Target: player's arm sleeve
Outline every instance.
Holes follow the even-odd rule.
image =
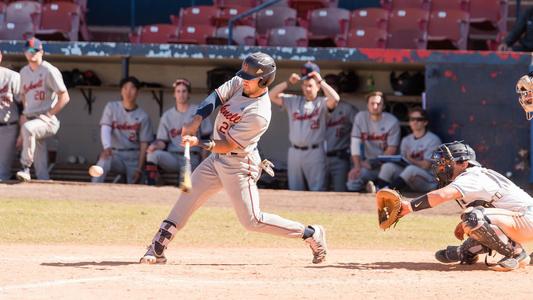
[[[210,119],[208,118],[206,119],[204,119],[201,124],[199,134],[200,132],[200,138],[203,139],[208,139],[211,137],[213,130],[213,125]]]
[[[226,135],[227,138],[232,140],[240,149],[245,149],[249,145],[258,142],[260,138],[263,134],[267,130],[269,125],[267,120],[261,116],[257,114],[245,114],[242,120],[229,129]]]
[[[107,103],[102,114],[101,120],[100,121],[100,125],[106,125],[112,127],[114,119],[111,106],[112,104],[112,102],[108,102],[110,103]]]
[[[58,69],[54,67],[55,68],[50,68],[50,70],[46,78],[47,84],[54,92],[63,92],[67,91],[67,89],[64,83],[62,75]]]
[[[145,142],[150,143],[153,139],[153,130],[150,118],[149,118],[147,114],[146,117],[141,121],[140,136],[140,142]]]
[[[351,134],[351,145],[350,143],[351,155],[353,156],[357,155],[360,156],[362,151],[361,150],[362,145],[361,134],[361,129],[360,127],[362,116],[360,113],[357,113],[354,118]]]
[[[395,147],[399,146],[400,142],[400,136],[401,132],[400,129],[400,125],[397,119],[395,119],[395,121],[393,125],[390,130],[389,134],[387,138],[387,143],[389,146],[393,146]]]
[[[207,119],[212,112],[219,106],[223,103],[220,97],[217,93],[217,91],[213,92],[199,104],[196,114],[197,115],[201,116],[203,120]]]
[[[112,130],[111,126],[106,125],[102,125],[101,128],[101,140],[103,148],[103,149],[107,149],[112,147],[112,145],[111,140],[112,140],[111,136]]]

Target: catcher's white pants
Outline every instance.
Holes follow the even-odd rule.
[[[0,140],[1,138],[0,147],[0,180],[6,180],[10,179],[11,175],[11,169],[15,155],[16,151],[15,147],[18,134],[18,124],[12,124],[14,125],[0,126]]]
[[[45,138],[55,135],[59,129],[60,125],[59,121],[54,115],[52,118],[41,116],[35,119],[31,120],[24,123],[21,129],[23,144],[20,161],[23,166],[30,167],[33,163],[35,170],[36,178],[45,180],[49,179],[48,166],[48,156]]]
[[[498,226],[510,239],[521,244],[527,242],[533,241],[533,207],[525,207],[521,210],[517,211],[511,211],[506,209],[496,208],[485,208],[483,212],[486,217],[490,220],[491,224]]]
[[[283,218],[277,215],[261,212],[259,201],[259,194],[256,184],[261,172],[259,165],[261,161],[259,155],[257,151],[244,157],[212,154],[199,165],[192,173],[192,190],[188,193],[182,193],[166,219],[175,224],[178,230],[184,227],[191,215],[213,195],[222,189],[227,192],[241,224],[248,230],[267,233],[294,238],[302,237],[305,228],[303,224]]]

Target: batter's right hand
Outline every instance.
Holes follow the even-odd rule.
[[[182,126],[181,136],[183,137],[188,135],[189,136],[196,135],[197,132],[201,124],[202,120],[203,120],[201,116],[197,115],[195,115],[190,123],[188,123]]]
[[[101,159],[105,160],[110,158],[112,155],[112,150],[111,148],[107,148],[103,150],[100,155],[100,159]]]
[[[294,73],[292,73],[288,80],[288,82],[292,85],[296,84],[301,78],[298,74]]]
[[[187,143],[188,141],[191,147],[198,145],[199,141],[197,137],[196,136],[186,135],[184,136],[182,136],[181,146],[185,146],[186,141]]]
[[[349,180],[357,180],[359,178],[361,169],[359,168],[353,168],[349,171],[348,176]]]

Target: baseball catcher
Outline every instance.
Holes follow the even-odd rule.
[[[521,244],[533,240],[533,198],[507,178],[494,170],[483,168],[476,158],[474,150],[468,145],[462,142],[455,141],[441,145],[433,154],[432,168],[441,188],[411,200],[402,199],[400,212],[397,217],[402,217],[410,213],[434,207],[448,201],[455,200],[464,210],[461,216],[461,220],[454,233],[461,241],[466,234],[466,239],[460,246],[449,246],[445,249],[437,251],[435,255],[437,260],[443,263],[452,263],[471,264],[476,263],[480,254],[488,253],[494,251],[504,257],[496,263],[490,266],[495,271],[511,271],[525,266],[530,263],[530,258]],[[394,224],[397,220],[392,209],[386,219],[380,215],[380,224],[381,228]]]
[[[527,120],[531,120],[533,117],[533,72],[530,72],[519,79],[516,85],[516,91],[519,96],[519,102],[524,110],[525,111]]]

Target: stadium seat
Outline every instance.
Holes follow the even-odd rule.
[[[470,10],[470,0],[432,0],[431,5],[431,10],[434,11],[455,10],[461,10],[467,12],[471,11]]]
[[[278,6],[276,7],[269,7],[264,9],[260,11],[256,14],[256,26],[257,34],[262,36],[266,34],[269,29],[281,27],[286,26],[295,26],[297,19],[297,11],[289,7],[284,7]]]
[[[140,27],[137,33],[130,36],[130,41],[133,43],[168,43],[176,41],[177,36],[178,26],[171,24],[153,24],[151,25],[147,25]]]
[[[415,8],[429,10],[431,4],[431,0],[380,0],[381,5],[382,7],[391,11],[401,9]],[[452,1],[454,0],[449,0]]]
[[[345,24],[349,22],[350,16],[350,11],[340,8],[325,8],[313,10],[309,13],[308,22],[300,19],[300,24],[308,30],[309,34],[308,39],[313,46],[333,46],[335,38],[341,33],[341,24]]]
[[[214,19],[218,16],[219,12],[219,8],[212,6],[193,6],[191,7],[181,8],[180,11],[179,17],[172,15],[170,16],[172,24],[181,26],[198,25],[214,25]]]
[[[279,7],[277,6],[285,7],[289,7],[289,0],[282,0],[278,2],[269,6],[269,8],[274,7]],[[261,3],[264,3],[269,1],[271,0],[262,0]]]
[[[428,48],[433,48],[440,49],[447,48],[466,50],[467,48],[469,25],[469,14],[461,10],[445,10],[441,11],[431,11],[428,27]]]
[[[31,1],[19,1],[8,4],[6,11],[6,22],[9,23],[19,24],[21,25],[23,24],[27,27],[33,26],[34,30],[37,28],[39,23],[40,23],[41,5],[40,3]]]
[[[179,27],[177,43],[184,44],[206,44],[207,38],[215,35],[215,27],[208,25],[189,25],[185,26]]]
[[[0,27],[3,26],[5,19],[5,14],[7,6],[6,5],[4,2],[0,2]]]
[[[410,8],[412,9],[401,9],[392,11],[389,18],[388,31],[387,48],[396,49],[425,49],[427,41],[427,27],[429,16],[429,12],[422,9]]]
[[[81,9],[77,4],[69,2],[52,2],[54,3],[43,4],[41,12],[41,22],[39,28],[35,34],[40,38],[48,40],[62,40],[77,41],[78,39],[80,27],[80,21]]]
[[[308,47],[308,33],[306,29],[302,27],[294,26],[286,26],[284,27],[272,29],[268,31],[266,41],[262,42],[261,45],[274,46],[297,47]]]
[[[256,45],[256,31],[254,27],[243,25],[239,26],[234,26],[232,32],[232,37],[233,41],[232,44],[239,45],[253,46]],[[227,45],[228,41],[228,36],[229,32],[227,27],[222,27],[217,29],[213,38],[208,37],[206,43],[211,44]]]
[[[336,43],[337,47],[360,48],[385,48],[387,39],[387,31],[379,28],[373,27],[364,27],[362,28],[353,28],[347,33],[343,36],[337,36]]]
[[[373,27],[383,29],[381,30],[386,30],[389,16],[389,11],[381,8],[369,8],[365,9],[361,9],[352,11],[350,15],[349,27],[342,26],[341,31],[344,32],[348,30]]]
[[[317,9],[325,8],[333,6],[331,0],[289,0],[289,6],[297,10],[297,14],[299,19],[304,19],[308,16],[310,11]]]
[[[215,27],[223,27],[228,25],[228,21],[232,18],[240,14],[245,12],[251,8],[242,6],[233,6],[231,7],[219,8],[219,14],[215,17],[214,22]],[[244,18],[237,21],[235,25],[242,25],[255,26],[255,21],[253,15]]]
[[[34,28],[33,24],[29,23],[12,23],[8,22],[0,25],[0,40],[24,40],[34,35]]]
[[[254,7],[259,4],[259,1],[253,0],[214,0],[212,5],[219,7],[231,7],[240,6],[247,7],[249,8]]]
[[[485,31],[502,32],[506,32],[507,28],[508,0],[470,0],[470,25],[476,29]]]

